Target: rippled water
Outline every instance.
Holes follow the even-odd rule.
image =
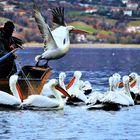
[[[116,139],[125,140],[139,140],[140,138],[140,132],[139,134],[140,127],[139,123],[140,119],[140,106],[136,106],[125,108],[120,111],[115,112],[99,111],[88,111],[85,106],[69,106],[67,105],[63,111],[30,111],[26,110],[18,111],[0,111],[0,139],[4,140],[8,139],[15,140],[19,139],[42,140],[65,140],[63,139],[72,140],[112,140]],[[115,72],[119,72],[122,76],[133,71],[140,73],[140,56],[140,49],[72,49],[64,58],[54,61],[48,63],[54,70],[52,76],[49,78],[58,78],[59,71],[65,71],[67,75],[67,83],[72,76],[75,70],[81,70],[83,74],[82,77],[83,80],[89,80],[92,84],[94,90],[104,91],[108,89],[108,77]],[[21,64],[17,66],[20,67],[24,65],[31,65],[35,64],[34,60],[34,56],[43,51],[38,48],[32,48],[30,49],[26,49],[17,53],[19,62],[18,60],[17,63]]]

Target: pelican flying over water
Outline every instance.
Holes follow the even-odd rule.
[[[36,66],[37,65],[38,65],[40,60],[47,60],[47,63],[44,65],[48,65],[48,61],[51,60],[62,58],[65,54],[69,51],[70,45],[69,33],[72,31],[75,32],[84,33],[88,33],[88,32],[78,29],[72,26],[67,26],[64,20],[64,8],[59,7],[59,8],[52,9],[53,21],[55,23],[59,25],[60,26],[52,31],[51,30],[49,26],[45,21],[39,10],[39,9],[35,3],[33,8],[34,12],[34,16],[37,23],[39,29],[41,33],[44,40],[44,53],[41,54],[36,56],[35,59],[37,62]]]

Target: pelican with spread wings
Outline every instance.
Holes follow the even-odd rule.
[[[53,21],[55,23],[59,25],[57,28],[52,31],[51,30],[49,26],[45,21],[39,10],[39,9],[35,3],[33,8],[34,12],[34,17],[37,23],[39,29],[41,33],[44,40],[44,51],[41,55],[37,55],[35,58],[35,59],[37,62],[37,66],[40,60],[47,60],[46,66],[48,65],[48,61],[51,60],[53,60],[61,58],[69,51],[70,45],[70,41],[69,34],[71,31],[75,32],[84,33],[88,33],[88,32],[78,29],[72,26],[67,26],[64,20],[64,8],[60,7],[58,7],[54,9],[52,9]]]

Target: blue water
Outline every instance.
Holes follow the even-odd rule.
[[[18,111],[0,111],[0,139],[5,140],[9,139],[14,140],[24,139],[37,140],[102,140],[140,140],[140,124],[139,126],[140,118],[140,107],[139,105],[127,108],[125,108],[120,111],[115,112],[111,111],[110,112],[104,111],[88,111],[85,106],[70,106],[66,105],[63,111],[30,111],[26,110]],[[140,49],[71,49],[67,55],[61,59],[54,61],[50,61],[49,64],[53,69],[53,73],[50,78],[57,78],[60,71],[66,72],[67,76],[67,83],[72,76],[74,71],[78,70],[82,71],[82,80],[89,80],[92,84],[93,90],[106,91],[108,88],[108,77],[115,72],[119,72],[122,76],[131,72],[138,72],[140,75]],[[23,51],[17,51],[18,58],[17,62],[18,64],[18,68],[25,65],[35,65],[34,56],[42,52],[43,50],[39,48],[27,48]]]

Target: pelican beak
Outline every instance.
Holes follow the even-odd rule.
[[[136,81],[134,81],[134,82],[130,84],[131,89],[132,88],[136,85]]]
[[[76,78],[74,76],[69,83],[66,88],[67,90],[72,86],[75,81]]]
[[[86,34],[90,34],[90,32],[84,30],[78,29],[74,28],[76,29],[72,29],[71,32],[78,33]]]
[[[135,80],[130,76],[129,75],[130,80],[129,78],[129,84],[132,89],[136,84],[136,80]]]
[[[66,92],[68,91],[65,91],[59,84],[54,87],[60,92],[67,97],[67,96],[71,98],[71,96]]]
[[[18,92],[19,96],[21,100],[22,102],[23,100],[23,95],[22,95],[20,87],[18,83],[16,83],[16,88]]]
[[[123,82],[119,82],[121,83],[118,83],[118,87],[120,88],[124,87],[124,86]]]

